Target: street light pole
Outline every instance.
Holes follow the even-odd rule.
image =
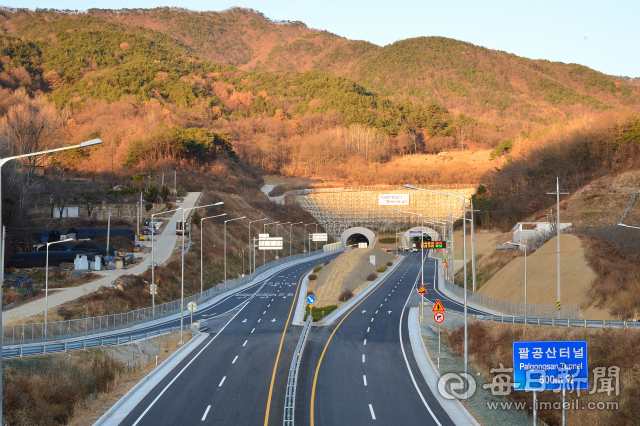
[[[201,269],[200,267],[201,273],[201,295],[203,292],[203,221],[207,219],[219,217],[228,215],[224,212],[223,214],[201,218],[200,224],[201,236],[201,251],[200,249],[201,257]]]
[[[273,222],[269,223],[263,224],[263,233],[266,233],[266,226],[271,225],[276,225],[280,223],[281,222]],[[266,250],[263,250],[263,265],[267,264],[266,263]]]
[[[26,154],[0,159],[0,229],[3,229],[2,222],[2,209],[1,170],[3,165],[9,161],[16,159],[48,154],[71,149],[82,148],[104,143],[99,139],[93,139],[76,145],[70,146]],[[5,236],[3,232],[1,246],[2,248],[0,254],[0,286],[4,281],[4,246]],[[0,401],[2,401],[2,360],[0,356]],[[2,347],[3,333],[0,331],[0,348]],[[0,421],[2,418],[2,405],[0,402]],[[2,329],[2,316],[0,312],[0,330]]]
[[[287,223],[278,224],[276,227],[276,237],[278,237],[278,227],[283,227],[283,229],[286,233],[286,230],[282,225],[290,224],[292,222],[285,222]],[[278,256],[278,252],[276,249],[276,256],[275,258],[276,260],[280,258]]]
[[[224,281],[226,284],[227,280],[227,272],[226,251],[226,226],[227,222],[229,222],[246,218],[246,216],[241,217],[227,220],[224,221]]]
[[[525,320],[526,322],[526,317],[528,314],[527,299],[527,245],[525,244],[520,244],[512,242],[507,242],[507,244],[523,247],[524,247],[524,254],[525,252],[524,259],[524,293],[525,315]]]
[[[464,372],[468,375],[468,325],[467,306],[468,308],[467,299],[467,264],[466,241],[466,224],[463,219],[463,258],[464,266],[463,270],[464,276]],[[466,197],[436,191],[419,188],[413,185],[405,184],[406,188],[428,192],[460,199],[462,203],[463,218],[466,218]]]
[[[299,222],[297,223],[290,223],[290,258],[292,255],[292,239],[293,235],[292,232],[292,228],[294,225],[303,224],[303,222]]]
[[[307,252],[306,247],[306,235],[303,235],[304,251],[302,252],[306,253]],[[315,223],[310,223],[308,224],[304,224],[304,234],[306,234],[306,226],[313,225],[315,225]],[[309,244],[309,252],[311,252],[310,245],[310,241]]]
[[[58,243],[73,241],[72,237],[67,239],[53,242],[46,242],[46,255],[45,278],[45,318],[44,335],[46,340],[48,333],[47,335],[48,314],[48,276],[49,254],[49,246]]]
[[[184,311],[184,267],[185,263],[184,259],[185,251],[185,234],[187,231],[187,225],[185,221],[185,212],[191,210],[199,208],[203,208],[221,205],[225,202],[219,202],[217,203],[211,204],[203,206],[196,206],[182,210],[182,232],[181,267],[181,292],[180,315],[180,346],[184,343],[183,339]]]
[[[250,262],[249,267],[249,271],[250,273],[253,272],[251,266],[251,243],[252,245],[251,238],[251,223],[267,220],[267,218],[262,218],[264,219],[252,220],[254,221],[249,221],[249,260]],[[254,261],[254,265],[253,270],[255,270],[255,258]]]
[[[151,259],[152,289],[155,284],[155,278],[154,274],[155,270],[154,255],[155,251],[154,250],[154,239],[155,229],[154,222],[155,224],[154,218],[156,215],[169,213],[171,212],[175,212],[182,209],[182,207],[175,209],[164,212],[160,212],[152,214],[151,217],[150,229],[151,237]],[[157,290],[152,292],[152,316],[155,316],[155,295]]]

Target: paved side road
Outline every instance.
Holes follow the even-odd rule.
[[[80,286],[62,289],[49,296],[49,309],[53,308],[97,290],[101,286],[107,286],[120,276],[127,274],[140,274],[147,270],[150,263],[151,254],[144,256],[144,260],[131,269],[125,269],[110,271],[98,271],[106,277]],[[157,264],[161,264],[168,260],[175,247],[178,237],[175,233],[176,222],[182,219],[182,211],[177,211],[170,219],[162,234],[154,236],[154,247],[155,251],[154,260]],[[45,308],[45,299],[41,298],[6,311],[2,312],[2,321],[6,322],[13,319],[26,317],[44,312]],[[200,196],[200,192],[190,192],[179,206],[185,208],[193,207]]]

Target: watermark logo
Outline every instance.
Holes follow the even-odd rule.
[[[464,373],[445,373],[438,381],[438,391],[443,398],[450,400],[456,399],[463,400],[469,399],[475,393],[477,386],[475,379],[470,374]]]

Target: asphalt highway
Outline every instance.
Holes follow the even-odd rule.
[[[296,412],[296,424],[311,426],[384,424],[389,425],[452,425],[453,423],[432,394],[415,362],[409,342],[407,317],[409,307],[418,305],[421,299],[417,294],[417,289],[420,285],[420,253],[412,253],[404,256],[404,261],[364,299],[330,327],[315,327],[312,331],[301,367],[299,376]],[[461,309],[458,304],[438,293],[434,288],[435,262],[427,257],[424,268],[427,297],[434,301],[440,299],[445,308]]]
[[[212,315],[218,312],[226,312],[229,318],[216,334],[212,334],[178,365],[122,420],[121,425],[159,426],[164,425],[274,425],[282,423],[286,378],[301,327],[290,326],[302,278],[310,269],[335,255],[287,267],[269,279],[226,299],[199,316]]]

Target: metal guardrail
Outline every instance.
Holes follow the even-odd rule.
[[[286,390],[284,410],[284,415],[283,426],[294,426],[295,400],[296,390],[298,373],[303,352],[313,320],[311,315],[309,315],[306,321],[294,353],[288,376]]]
[[[177,327],[169,327],[149,332],[141,333],[132,333],[127,336],[120,336],[105,338],[93,338],[71,342],[59,342],[39,345],[21,346],[17,348],[7,347],[3,348],[2,353],[2,358],[15,358],[27,356],[41,355],[74,351],[107,346],[119,346],[127,344],[131,344],[136,341],[145,340],[180,330],[179,326]],[[199,331],[202,325],[198,328],[194,328],[192,332]],[[185,325],[185,330],[189,329],[190,325]]]
[[[601,320],[571,319],[545,318],[538,317],[536,318],[513,316],[506,316],[484,315],[472,314],[468,313],[468,317],[471,317],[477,320],[513,324],[545,325],[584,328],[621,328],[625,329],[629,328],[640,329],[640,321],[623,321]],[[463,312],[447,309],[447,312],[453,314],[460,316],[464,316]]]
[[[285,195],[290,195],[294,196],[305,195],[316,193],[354,192],[378,190],[399,190],[407,189],[402,185],[376,185],[372,186],[360,186],[348,187],[326,188],[303,189],[286,192]],[[478,185],[468,184],[445,184],[443,185],[419,185],[417,188],[439,190],[476,188]]]
[[[165,317],[180,312],[180,299],[152,307],[144,308],[125,313],[54,322],[48,322],[46,337],[44,331],[44,323],[19,324],[3,325],[2,329],[3,337],[3,346],[32,343],[44,341],[66,339],[78,336],[106,332],[128,327],[145,322]],[[194,301],[201,304],[221,294],[237,288],[250,282],[262,273],[276,266],[292,261],[324,253],[323,249],[312,252],[303,253],[273,261],[259,267],[252,273],[246,276],[220,284],[201,293],[184,298],[183,311],[190,301]]]
[[[488,296],[480,293],[467,290],[467,300],[485,308],[504,313],[510,316],[530,317],[555,318],[580,320],[580,307],[561,307],[560,312],[560,317],[558,317],[558,310],[556,306],[546,305],[528,304],[506,301]],[[443,280],[445,289],[461,299],[464,299],[464,289],[454,284],[447,280]]]

